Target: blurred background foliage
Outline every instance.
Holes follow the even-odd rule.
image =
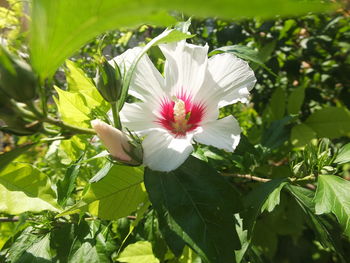
[[[222,47],[250,63],[258,80],[248,105],[239,103],[223,108],[219,117],[234,115],[242,127],[243,135],[236,151],[232,154],[207,146],[197,145],[193,155],[212,167],[237,189],[245,209],[236,215],[236,228],[242,248],[236,251],[236,262],[325,262],[348,262],[350,247],[350,204],[350,149],[349,144],[350,126],[350,14],[345,5],[330,13],[311,13],[290,17],[291,12],[283,11],[290,16],[264,16],[260,18],[228,19],[229,15],[220,15],[227,19],[192,17],[189,31],[196,35],[189,42],[201,45],[207,43],[213,55]],[[15,116],[5,101],[0,105],[1,139],[0,151],[14,154],[0,160],[0,195],[10,195],[6,186],[13,182],[18,192],[12,190],[10,198],[18,200],[11,203],[6,199],[5,205],[0,204],[0,262],[202,262],[203,257],[190,242],[178,241],[166,226],[171,220],[164,218],[151,206],[144,188],[141,169],[120,167],[108,171],[105,179],[93,184],[88,182],[108,162],[105,158],[97,158],[96,154],[103,151],[103,147],[87,134],[63,134],[65,140],[48,140],[42,127],[33,126],[27,119],[16,118],[16,124],[5,116]],[[103,118],[109,108],[98,95],[91,80],[96,74],[96,55],[99,51],[110,59],[135,46],[143,45],[163,31],[165,27],[152,23],[142,26],[109,31],[97,36],[74,53],[69,62],[59,68],[54,75],[45,82],[41,79],[48,101],[48,112],[57,115],[56,102],[62,118],[69,123],[88,127],[88,120],[98,117]],[[17,1],[0,1],[0,43],[25,60],[29,61],[28,32],[30,3]],[[67,117],[64,109],[69,104],[61,98],[70,94],[80,98],[93,98],[85,110],[86,102],[80,107],[82,111]],[[160,71],[164,66],[164,57],[156,46],[147,53]],[[171,12],[171,19],[185,21],[190,18],[178,12]],[[32,183],[21,180],[11,181],[14,172]],[[123,188],[124,178],[129,178],[127,184],[134,187]],[[110,203],[121,209],[110,209]],[[26,146],[30,141],[36,144]],[[17,162],[8,164],[10,159]],[[318,188],[314,178],[318,178]]]

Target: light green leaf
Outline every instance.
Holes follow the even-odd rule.
[[[181,0],[165,1],[154,0],[137,2],[122,0],[117,1],[111,0],[65,0],[55,1],[37,0],[33,2],[32,12],[31,41],[30,45],[33,66],[42,78],[52,76],[58,67],[71,55],[84,44],[94,37],[108,30],[148,23],[159,25],[169,25],[176,22],[165,10],[170,11],[174,10],[191,15],[204,17],[209,16],[216,16],[229,19],[236,18],[261,16],[262,17],[269,17],[277,15],[293,15],[305,13],[312,11],[328,11],[334,9],[329,5],[323,4],[318,1],[306,1],[301,4],[297,1],[291,0],[254,0],[250,1],[238,0],[233,3],[236,8],[232,8],[232,1],[227,0],[211,1],[190,0],[186,1]]]
[[[68,90],[74,92],[84,91],[88,91],[95,90],[97,95],[100,95],[99,94],[93,83],[85,74],[82,69],[81,69],[73,62],[69,60],[66,60],[66,67],[67,65],[66,75],[68,86]],[[99,96],[100,97],[99,101],[101,101],[103,97]]]
[[[338,107],[330,107],[324,108],[315,112],[307,119],[305,123],[316,132],[319,137],[326,137],[331,139],[336,138],[343,136],[350,136],[350,115],[349,111],[344,108]]]
[[[298,87],[292,91],[288,98],[288,103],[287,110],[289,114],[298,114],[303,104],[305,95],[305,88],[303,87]]]
[[[128,263],[158,263],[159,261],[153,254],[152,250],[152,246],[150,242],[146,241],[138,241],[138,242],[128,245],[120,255],[118,258],[118,261]]]
[[[3,198],[0,201],[0,211],[11,214],[18,214],[29,211],[36,212],[44,210],[58,211],[54,192],[50,186],[51,184],[45,174],[41,173],[39,170],[28,164],[18,163],[12,163],[0,172],[0,194]]]
[[[0,196],[2,197],[0,200],[0,212],[8,213],[14,215],[29,211],[34,212],[39,212],[45,210],[58,211],[58,207],[56,203],[56,197],[55,193],[50,186],[51,184],[47,176],[31,165],[22,163],[10,163],[5,169],[0,172]]]
[[[350,238],[350,182],[341,178],[341,177],[330,175],[319,175],[318,180],[318,184],[314,200],[315,206],[316,214],[333,213],[337,218],[339,222],[342,226],[346,235]]]
[[[32,12],[31,43],[32,65],[42,78],[52,76],[56,70],[63,62],[67,58],[71,55],[84,44],[94,37],[108,30],[129,26],[135,26],[144,23],[153,23],[159,25],[168,25],[175,21],[164,10],[145,3],[141,7],[139,2],[128,1],[124,0],[119,1],[107,0],[66,0],[54,1],[38,0],[33,2]]]
[[[97,182],[91,184],[87,193],[83,196],[82,200],[72,207],[61,214],[61,216],[82,211],[88,211],[92,214],[102,219],[109,219],[111,220],[120,218],[129,215],[136,210],[141,203],[145,200],[146,194],[142,186],[143,178],[143,173],[142,169],[125,166],[114,165],[109,171],[107,175]]]
[[[105,111],[109,108],[108,104],[102,97],[95,86],[91,79],[86,76],[82,69],[81,69],[73,62],[69,60],[66,60],[66,64],[67,68],[66,75],[68,86],[68,91],[73,92],[79,93],[83,96],[86,101],[87,105],[89,105],[91,109],[95,107],[99,107],[99,109]]]
[[[349,162],[350,162],[350,143],[349,143],[342,147],[337,155],[336,159],[334,161],[335,163],[342,164]]]
[[[28,145],[21,146],[14,149],[8,152],[4,153],[0,155],[0,171],[2,170],[9,164],[22,154],[29,150],[34,144],[26,144]]]
[[[90,112],[90,107],[88,106],[86,101],[82,95],[78,93],[68,92],[56,87],[56,90],[60,98],[55,98],[56,103],[62,120],[70,124],[76,125],[85,128],[90,126],[87,122],[89,119],[88,115]]]
[[[291,131],[291,141],[293,145],[297,147],[301,147],[309,143],[312,139],[316,138],[316,133],[308,125],[301,123],[301,124],[294,126]]]

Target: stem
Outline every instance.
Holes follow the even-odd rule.
[[[83,134],[90,134],[94,135],[96,134],[94,130],[92,129],[87,128],[83,128],[72,125],[66,123],[61,120],[55,119],[49,116],[48,116],[42,120],[45,122],[50,123],[54,125],[70,131],[74,133]]]
[[[229,176],[239,178],[248,179],[252,181],[255,181],[265,183],[271,181],[271,179],[255,176],[248,174],[237,174],[221,173],[221,175],[225,176]],[[313,181],[317,178],[313,175],[309,175],[301,178],[289,177],[288,176],[288,180],[291,182],[302,182]]]
[[[265,183],[271,180],[272,179],[263,178],[247,174],[234,174],[222,173],[223,176],[229,176],[239,178],[248,179],[254,181],[262,182]]]
[[[32,100],[28,101],[26,103],[27,106],[34,115],[39,119],[37,120],[41,120],[43,117],[43,113],[41,112],[40,111]]]
[[[122,128],[121,122],[120,121],[118,107],[118,103],[116,102],[111,102],[112,113],[113,117],[114,125],[116,128],[121,130]]]
[[[0,222],[17,222],[19,221],[19,217],[17,216],[13,217],[0,217]]]
[[[46,122],[54,125],[67,130],[73,133],[82,134],[95,134],[95,132],[93,129],[83,128],[66,123],[61,120],[56,119],[49,116],[47,116],[43,115],[34,103],[33,101],[28,101],[27,104],[28,107],[34,115],[31,115],[37,117],[38,120],[42,122]]]

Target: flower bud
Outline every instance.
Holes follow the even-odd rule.
[[[141,145],[136,143],[133,137],[131,138],[123,132],[100,120],[96,119],[96,120],[91,121],[91,125],[96,132],[99,138],[100,138],[112,157],[114,159],[125,164],[132,165],[140,165],[142,162],[142,153],[143,153]]]
[[[115,67],[112,66],[109,62],[104,59],[104,60],[99,66],[98,73],[97,71],[96,85],[98,90],[104,99],[109,102],[115,102],[120,98],[122,90],[122,76],[119,68],[117,64],[115,62]]]
[[[14,57],[7,52],[3,47],[0,47],[0,87],[7,95],[20,102],[25,102],[34,99],[36,96],[36,92],[37,80],[30,66],[25,62],[19,59]]]

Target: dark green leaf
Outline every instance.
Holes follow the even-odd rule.
[[[292,91],[288,98],[288,101],[287,110],[289,114],[298,114],[303,104],[305,95],[305,88],[303,87],[298,87]]]
[[[261,144],[264,146],[272,149],[277,148],[283,144],[289,137],[290,131],[287,126],[293,118],[294,117],[288,116],[287,116],[280,120],[274,121],[270,124],[269,128],[265,130],[262,136]]]
[[[292,185],[288,185],[286,188],[294,197],[297,202],[301,207],[310,220],[310,224],[314,230],[316,235],[321,243],[325,248],[330,248],[333,250],[341,252],[341,249],[339,245],[339,241],[334,230],[333,232],[325,220],[321,217],[315,214],[314,204],[312,200],[314,196],[314,192],[305,188],[300,187]]]
[[[234,262],[233,254],[234,250],[239,248],[239,241],[235,229],[233,213],[239,211],[240,207],[240,199],[235,189],[231,186],[221,177],[207,164],[191,156],[181,167],[174,171],[167,173],[157,172],[146,168],[145,175],[145,185],[150,197],[151,202],[158,213],[168,212],[180,229],[171,225],[170,228],[183,238],[206,262]]]

